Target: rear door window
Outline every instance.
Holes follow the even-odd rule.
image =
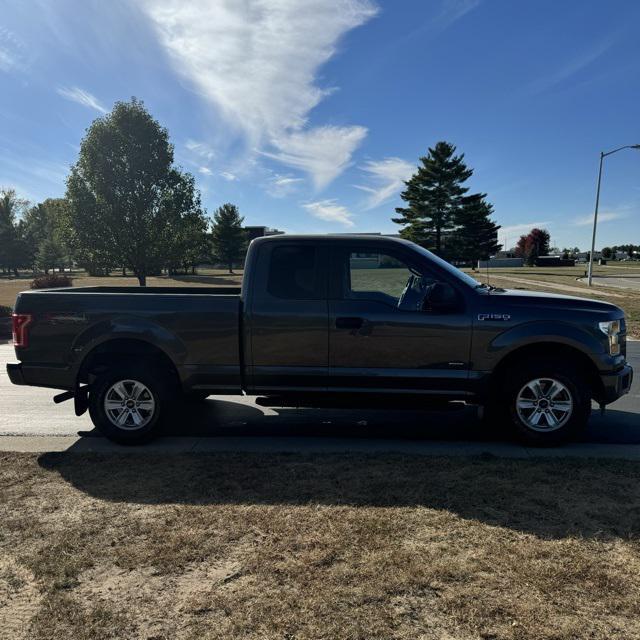
[[[323,298],[320,283],[321,283],[318,265],[318,252],[317,247],[300,245],[298,246],[282,246],[274,248],[271,254],[267,285],[267,291],[271,296],[282,299],[315,300]]]

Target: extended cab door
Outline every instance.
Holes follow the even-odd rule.
[[[250,295],[249,312],[245,318],[249,349],[246,359],[249,389],[257,393],[293,391],[321,391],[326,390],[328,359],[327,249],[312,241],[278,241],[260,243],[254,271],[255,275]]]
[[[375,245],[341,243],[330,250],[331,277],[329,311],[329,387],[337,391],[372,391],[464,394],[467,387],[471,340],[471,314],[462,291],[408,249],[392,247],[382,249]],[[424,310],[416,303],[420,295],[406,285],[419,279],[421,287],[444,281],[453,297],[451,305]]]

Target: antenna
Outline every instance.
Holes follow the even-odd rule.
[[[486,262],[486,270],[487,286],[487,290],[490,295],[491,288],[490,290],[489,273],[489,268],[490,256],[489,256]]]

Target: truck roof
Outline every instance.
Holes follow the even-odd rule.
[[[372,242],[370,241],[398,244],[414,244],[409,241],[402,238],[396,237],[373,234],[364,234],[334,233],[332,234],[283,234],[259,237],[253,240],[252,243],[275,242],[304,241],[329,242],[333,243],[338,242]]]

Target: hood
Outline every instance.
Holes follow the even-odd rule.
[[[566,309],[571,309],[577,311],[607,313],[613,318],[621,317],[625,314],[620,308],[613,304],[594,299],[550,293],[524,290],[506,289],[501,291],[497,290],[491,291],[488,295],[493,298],[518,306],[520,305],[546,307],[552,307]]]

